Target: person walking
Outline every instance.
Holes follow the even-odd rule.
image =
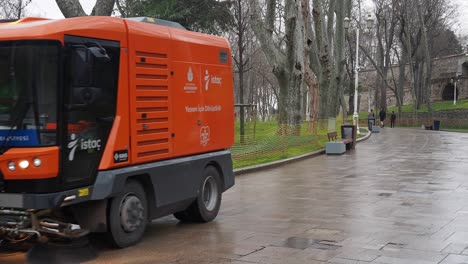
[[[382,109],[379,114],[380,120],[380,124],[383,129],[384,126],[384,122],[386,118],[386,113],[384,109]]]
[[[369,131],[372,131],[372,126],[374,126],[375,122],[375,115],[373,111],[373,110],[372,108],[368,115],[368,125]]]
[[[394,128],[395,126],[396,115],[395,115],[394,111],[392,111],[391,118],[391,128]]]

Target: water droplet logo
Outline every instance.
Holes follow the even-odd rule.
[[[190,82],[194,81],[193,80],[193,72],[191,67],[189,67],[187,75],[187,80]]]
[[[187,71],[187,81],[184,86],[184,89],[186,93],[194,93],[196,92],[198,88],[196,84],[192,81],[194,81],[194,73],[190,65]]]

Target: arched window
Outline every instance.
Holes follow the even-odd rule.
[[[454,98],[454,84],[450,83],[448,83],[445,87],[442,94],[442,100],[453,100]],[[459,91],[458,87],[457,90],[457,98],[458,100]]]

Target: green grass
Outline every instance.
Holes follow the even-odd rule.
[[[243,137],[247,140],[250,139],[254,139],[254,128],[255,130],[255,137],[256,139],[264,137],[273,134],[274,130],[276,129],[278,125],[276,121],[261,122],[257,121],[255,126],[253,122],[246,123],[244,127],[245,131],[245,137]],[[235,144],[239,144],[240,142],[240,122],[236,122],[235,125]]]

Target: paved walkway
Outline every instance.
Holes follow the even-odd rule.
[[[236,264],[259,263],[282,263],[286,264],[325,263],[468,263],[468,134],[417,130],[384,128],[381,134],[375,134],[368,140],[358,145],[356,151],[340,156],[321,156],[274,169],[238,176],[236,186],[224,195],[222,209],[216,221],[208,224],[182,224],[170,217],[157,220],[149,229],[143,241],[137,246],[122,250],[112,250],[100,245],[100,256],[93,263],[232,263]]]

